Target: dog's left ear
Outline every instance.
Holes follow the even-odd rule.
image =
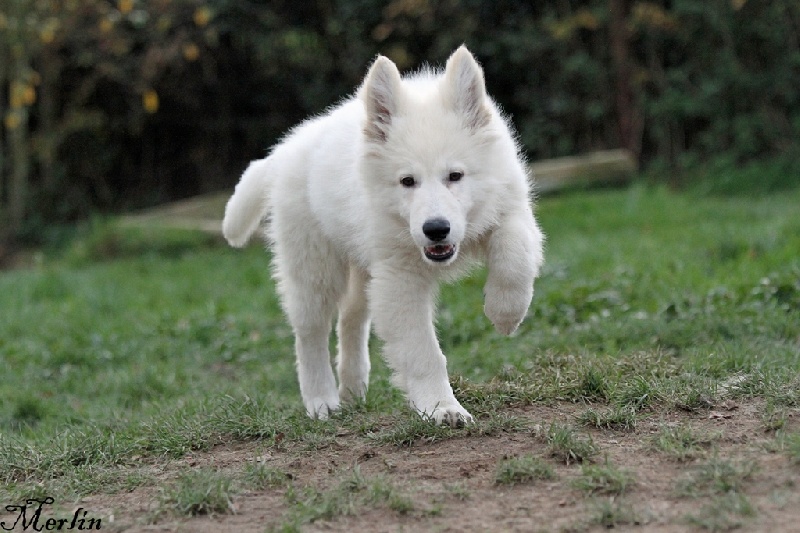
[[[491,114],[486,102],[486,92],[483,71],[473,56],[463,44],[448,59],[445,70],[445,79],[447,100],[454,110],[466,118],[466,125],[471,129],[476,130],[487,125],[491,119]]]

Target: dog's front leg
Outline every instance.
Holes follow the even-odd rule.
[[[435,280],[425,276],[394,268],[388,265],[381,265],[373,269],[369,292],[369,302],[376,333],[384,342],[384,356],[393,372],[393,382],[404,391],[411,406],[424,417],[432,419],[438,424],[448,424],[454,427],[472,422],[473,418],[456,400],[449,382],[445,357],[439,346],[434,329],[434,300],[437,288]]]
[[[517,212],[509,214],[490,235],[486,250],[488,275],[484,290],[484,310],[486,315],[494,325],[498,332],[508,335],[514,332],[525,317],[533,295],[533,284],[543,260],[543,236],[536,223],[529,208],[521,208]]]

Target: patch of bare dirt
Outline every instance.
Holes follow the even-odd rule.
[[[713,457],[756,466],[755,473],[747,480],[743,491],[755,510],[755,516],[742,518],[744,531],[800,531],[800,467],[787,456],[769,451],[775,435],[765,429],[759,403],[729,404],[720,411],[653,413],[637,424],[636,431],[580,430],[590,434],[600,451],[594,462],[606,462],[632,474],[636,483],[621,496],[588,496],[572,483],[581,475],[581,465],[560,464],[547,456],[545,442],[534,432],[501,433],[493,436],[466,436],[433,443],[420,442],[406,448],[378,444],[345,432],[331,445],[313,452],[296,449],[288,442],[282,450],[270,449],[257,442],[233,444],[171,462],[148,466],[157,481],[124,494],[90,496],[78,504],[98,516],[115,516],[110,529],[124,531],[261,532],[284,523],[290,511],[285,487],[238,494],[234,499],[235,514],[162,519],[156,524],[147,523],[158,501],[159,489],[188,468],[212,466],[233,473],[241,473],[249,462],[263,461],[267,466],[291,474],[293,486],[331,490],[350,475],[356,464],[365,479],[381,476],[413,501],[413,510],[403,514],[383,505],[358,507],[350,514],[303,524],[302,531],[382,532],[397,531],[600,531],[607,528],[593,521],[604,502],[632,511],[636,518],[616,525],[616,530],[679,532],[696,530],[686,516],[707,512],[712,497],[688,498],[677,493],[679,482]],[[677,460],[654,448],[653,438],[666,425],[687,425],[700,434],[717,436],[705,455],[688,461]],[[556,479],[512,486],[495,483],[496,466],[503,458],[521,455],[541,456],[555,467]],[[527,418],[533,425],[548,427],[553,421],[575,423],[575,415],[585,408],[567,403],[553,406],[532,406],[512,413]],[[799,426],[796,413],[789,421],[795,431]]]

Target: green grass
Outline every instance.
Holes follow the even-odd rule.
[[[624,500],[609,498],[601,498],[593,501],[589,507],[588,512],[588,517],[579,523],[578,527],[574,528],[575,531],[584,531],[593,525],[600,526],[606,529],[612,529],[618,526],[631,525],[641,525],[643,521],[637,512]]]
[[[702,434],[685,425],[675,426],[669,426],[663,425],[658,433],[653,438],[653,445],[655,449],[678,461],[686,461],[695,459],[704,456],[711,445],[718,435],[710,434]]]
[[[747,483],[757,470],[757,464],[747,461],[736,462],[723,458],[715,457],[705,463],[698,466],[688,475],[681,480],[676,489],[679,496],[692,498],[704,495],[721,495],[731,493],[741,493],[745,488]]]
[[[319,520],[330,520],[340,516],[352,515],[366,508],[384,508],[401,515],[417,512],[414,502],[384,477],[376,477],[368,478],[362,475],[359,468],[355,466],[348,476],[344,477],[339,484],[328,489],[320,489],[313,487],[290,488],[285,494],[288,510],[281,524],[273,529],[279,531],[298,531],[302,525]]]
[[[287,486],[290,482],[292,478],[291,474],[272,468],[260,463],[248,463],[244,471],[243,480],[244,485],[251,490],[264,490],[270,488],[281,488]]]
[[[663,409],[700,413],[724,399],[763,398],[773,413],[800,406],[798,338],[800,334],[800,221],[800,190],[764,197],[715,198],[636,186],[626,190],[580,192],[541,200],[536,213],[548,237],[546,264],[527,320],[511,339],[497,334],[482,314],[484,271],[442,290],[437,326],[457,395],[478,419],[476,426],[457,429],[431,427],[409,412],[400,394],[390,386],[386,365],[375,354],[370,390],[365,403],[346,410],[327,423],[310,420],[303,413],[295,376],[291,329],[282,315],[264,250],[256,246],[241,252],[194,233],[131,230],[100,222],[33,269],[0,273],[0,357],[0,494],[15,498],[42,490],[73,496],[99,491],[123,490],[148,481],[124,474],[136,458],[175,458],[233,440],[256,440],[274,449],[311,450],[328,447],[342,429],[383,445],[416,446],[444,440],[531,430],[526,421],[497,409],[564,402],[585,403],[578,421],[585,431],[635,429],[637,421]],[[598,451],[590,436],[562,423],[538,432],[538,440],[557,461],[572,464],[592,460]],[[271,485],[274,474],[251,472],[253,484]],[[694,444],[670,445],[688,458]]]
[[[715,495],[710,502],[703,506],[697,514],[690,514],[685,518],[688,524],[704,530],[715,531],[727,531],[742,528],[748,520],[756,515],[756,510],[745,494],[734,492],[719,495]]]
[[[540,458],[527,455],[522,456],[502,459],[497,467],[495,475],[495,483],[502,485],[512,485],[526,483],[530,483],[541,480],[553,480],[556,476],[552,467]]]
[[[597,454],[598,450],[591,437],[591,436],[578,434],[573,428],[563,425],[557,423],[553,423],[544,435],[544,439],[547,444],[550,456],[565,464],[582,463],[590,460]]]
[[[602,464],[586,464],[581,467],[581,476],[573,481],[573,486],[586,493],[616,496],[622,496],[635,481],[630,473],[611,464],[607,460]]]
[[[598,411],[592,408],[586,410],[578,417],[578,421],[583,425],[600,429],[605,429],[623,431],[632,431],[636,426],[636,413],[632,408],[615,406],[602,411]]]
[[[155,512],[155,519],[164,515],[190,516],[232,514],[235,510],[232,499],[234,491],[233,487],[234,481],[229,475],[210,469],[200,469],[183,473],[176,482],[166,487],[160,495],[158,507]]]
[[[782,430],[777,433],[776,438],[768,447],[769,450],[781,453],[787,456],[794,465],[800,465],[800,432],[787,432]]]
[[[781,436],[785,447],[787,454],[795,465],[800,465],[800,433],[794,433]]]
[[[746,493],[746,489],[758,468],[756,463],[746,459],[739,462],[715,456],[706,462],[697,466],[677,484],[676,495],[686,498],[701,499],[704,503],[698,512],[686,514],[685,521],[695,527],[712,531],[725,531],[740,528],[751,518],[756,515],[756,510]]]

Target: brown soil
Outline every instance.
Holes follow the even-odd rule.
[[[494,436],[465,436],[433,443],[419,442],[407,448],[378,444],[343,431],[334,444],[314,451],[293,450],[290,442],[278,450],[257,442],[231,444],[169,462],[159,462],[141,467],[155,480],[128,493],[87,496],[78,505],[104,518],[103,528],[120,531],[262,532],[285,522],[289,512],[285,487],[236,494],[233,501],[235,513],[215,516],[152,518],[161,489],[187,468],[212,467],[233,473],[242,473],[248,462],[261,461],[270,467],[291,474],[293,486],[332,490],[358,466],[364,478],[383,476],[400,492],[413,500],[413,510],[402,515],[384,504],[364,505],[353,510],[352,514],[303,524],[302,531],[392,532],[398,531],[601,531],[606,527],[591,523],[600,503],[615,500],[609,496],[589,496],[573,486],[572,480],[581,475],[581,466],[561,464],[546,455],[546,443],[533,432],[500,433]],[[635,431],[587,430],[600,450],[596,463],[608,462],[633,474],[634,485],[613,502],[633,511],[635,519],[614,528],[620,531],[684,532],[699,529],[686,520],[689,515],[702,516],[713,503],[713,497],[683,498],[676,489],[680,480],[713,457],[757,466],[755,474],[746,481],[744,492],[756,511],[753,517],[740,517],[743,531],[800,532],[800,467],[783,454],[770,452],[769,443],[774,442],[775,434],[766,430],[760,414],[763,407],[755,403],[727,404],[721,411],[698,413],[654,413],[638,424]],[[681,462],[653,448],[653,436],[666,424],[684,424],[705,435],[718,435],[704,457]],[[495,483],[496,466],[503,457],[530,455],[542,457],[555,467],[556,480],[509,486]],[[552,406],[532,406],[509,413],[527,418],[534,425],[546,427],[553,421],[574,423],[581,406],[560,404]],[[796,415],[788,421],[794,432],[800,425]]]

